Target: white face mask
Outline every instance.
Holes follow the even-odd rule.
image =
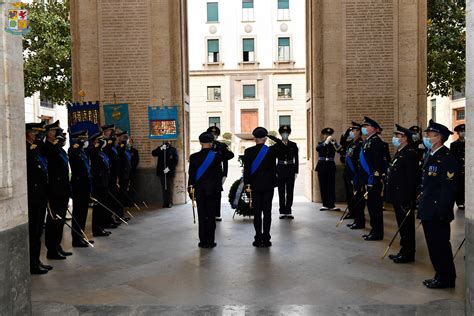
[[[283,133],[281,134],[282,138],[283,139],[287,140],[289,138],[289,134],[287,133]]]
[[[459,133],[460,137],[464,138],[465,136],[465,132],[461,132]]]

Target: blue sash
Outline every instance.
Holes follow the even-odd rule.
[[[196,178],[195,181],[197,182],[207,170],[213,161],[215,157],[216,153],[214,151],[210,150],[207,155],[207,156],[203,162],[199,167],[196,174]]]
[[[354,185],[354,186],[358,186],[358,174],[356,172],[355,167],[352,161],[349,156],[346,156],[345,162],[348,167],[354,175],[353,179]]]
[[[87,156],[86,157],[85,153],[81,152],[80,155],[81,158],[84,163],[89,177],[91,177],[91,172],[89,162]]]
[[[111,148],[113,152],[117,155],[118,155],[118,153],[117,149],[113,146]]]
[[[125,150],[125,156],[126,156],[128,161],[131,161],[131,155],[129,151],[127,150]]]
[[[359,159],[360,157],[360,164],[362,168],[368,176],[368,184],[371,185],[373,184],[373,176],[371,172],[368,164],[366,160],[364,155],[363,150],[362,151],[361,149]]]
[[[67,154],[66,154],[62,151],[60,151],[60,156],[62,159],[64,163],[66,168],[68,168],[68,158]]]
[[[269,147],[265,145],[263,145],[257,156],[253,162],[252,163],[251,168],[250,175],[253,175],[261,164],[267,153],[269,149]]]
[[[43,171],[43,172],[48,173],[48,165],[47,161],[42,155],[38,155],[37,158],[37,159],[40,164]]]
[[[109,169],[109,158],[101,151],[99,151],[99,154],[103,161],[106,166],[107,169]]]

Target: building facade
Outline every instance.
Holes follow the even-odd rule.
[[[466,101],[465,90],[462,91],[456,91],[451,95],[447,97],[435,96],[429,96],[427,100],[427,106],[428,120],[431,119],[446,126],[452,131],[456,126],[460,124],[465,123],[465,119]],[[455,135],[448,140],[448,142],[454,141],[457,136]]]
[[[68,116],[67,109],[66,105],[60,105],[54,104],[46,100],[41,99],[40,94],[36,93],[31,97],[25,98],[25,122],[38,122],[42,120],[47,120],[50,124],[60,119],[60,124],[63,129],[67,131],[68,123]]]
[[[191,152],[199,150],[198,135],[210,126],[218,126],[222,133],[232,133],[232,150],[237,154],[243,154],[244,149],[252,145],[251,131],[258,126],[264,126],[270,131],[277,131],[281,125],[291,125],[292,129],[291,139],[297,143],[301,152],[305,157],[306,149],[305,78],[305,2],[296,0],[277,0],[265,1],[243,0],[197,0],[188,2],[190,81],[191,122],[190,127]]]

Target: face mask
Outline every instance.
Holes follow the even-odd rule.
[[[353,131],[350,131],[349,135],[348,139],[349,137],[349,140],[351,140],[355,139],[355,135]]]
[[[426,148],[431,150],[432,149],[432,145],[430,141],[430,138],[426,137],[423,137],[423,143]]]
[[[400,147],[400,139],[395,136],[393,136],[392,139],[392,143],[395,147],[399,148],[397,147]]]
[[[362,129],[361,130],[363,135],[366,136],[368,135],[368,131],[366,127],[362,127]]]
[[[281,134],[282,138],[283,139],[287,140],[289,136],[289,134],[287,133],[283,133]]]
[[[419,134],[415,134],[412,136],[412,139],[414,142],[418,142],[420,139],[420,135]]]
[[[460,137],[464,138],[465,136],[465,132],[461,132],[459,133]]]

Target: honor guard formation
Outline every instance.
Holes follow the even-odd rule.
[[[41,238],[44,227],[47,253],[46,257],[50,260],[63,260],[74,253],[65,251],[62,247],[62,239],[65,225],[71,230],[73,247],[94,247],[94,241],[87,237],[85,229],[89,208],[92,207],[92,233],[94,237],[106,237],[112,234],[108,229],[114,229],[130,220],[130,213],[124,209],[135,205],[132,180],[131,176],[139,161],[138,152],[131,146],[127,131],[116,131],[114,124],[100,127],[102,131],[90,136],[86,130],[70,133],[70,146],[67,153],[63,148],[66,143],[67,135],[61,127],[58,120],[54,123],[47,125],[43,122],[26,124],[27,179],[28,187],[28,210],[29,226],[30,268],[32,274],[45,274],[54,267],[40,262]],[[69,199],[72,199],[72,212],[69,208]]]
[[[337,225],[348,219],[353,221],[345,226],[353,230],[365,229],[366,223],[365,208],[368,210],[370,231],[361,237],[366,241],[379,241],[384,239],[384,211],[388,203],[394,210],[398,228],[381,258],[387,256],[396,264],[415,262],[417,218],[421,221],[435,275],[422,283],[428,288],[451,288],[455,286],[456,272],[450,238],[450,223],[454,218],[454,204],[464,210],[464,179],[465,125],[461,124],[454,129],[457,139],[448,149],[444,144],[453,133],[445,126],[431,120],[424,131],[418,125],[408,128],[395,124],[392,141],[394,155],[392,159],[389,145],[381,137],[382,127],[373,119],[365,117],[361,123],[352,122],[338,143],[334,137],[334,128],[324,128],[316,148],[318,157],[315,169],[318,176],[322,202],[321,211],[341,211],[336,205],[336,152],[344,166],[343,179],[347,204]],[[73,253],[64,251],[61,245],[64,226],[71,228],[73,247],[93,247],[93,241],[86,236],[85,227],[88,211],[92,206],[92,234],[96,237],[106,237],[112,234],[109,230],[129,221],[131,216],[127,208],[136,206],[132,176],[139,162],[138,152],[133,147],[127,132],[116,130],[115,125],[103,125],[100,132],[89,136],[86,130],[69,134],[71,145],[67,154],[64,150],[66,136],[58,121],[52,124],[36,123],[26,124],[26,131],[31,274],[44,274],[53,268],[40,262],[41,238],[44,226],[47,259],[62,260]],[[290,140],[291,126],[281,126],[279,130],[280,138],[270,135],[264,127],[258,127],[252,132],[256,145],[246,149],[242,158],[243,176],[234,201],[244,199],[252,211],[255,231],[253,246],[259,248],[271,247],[272,204],[275,187],[278,187],[280,220],[295,219],[292,208],[295,183],[299,170],[298,146]],[[213,248],[217,246],[215,238],[216,223],[221,221],[221,196],[228,173],[228,161],[234,157],[227,144],[217,140],[220,134],[219,127],[213,126],[199,136],[202,149],[189,157],[188,192],[191,199],[195,223],[197,212],[199,248]],[[160,178],[163,196],[163,207],[172,208],[175,171],[179,159],[177,151],[168,140],[151,152],[157,159],[156,175]],[[387,254],[399,233],[400,249],[398,253]],[[72,213],[68,208],[72,198]],[[272,141],[272,145],[266,145],[268,139]]]

